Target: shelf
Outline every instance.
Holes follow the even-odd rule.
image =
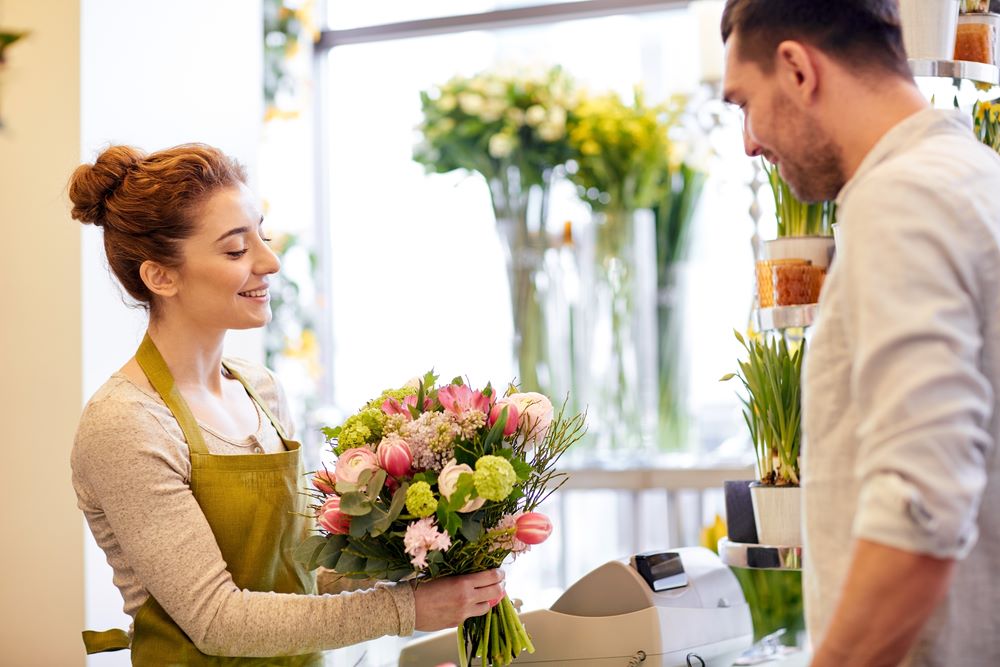
[[[758,309],[757,314],[759,330],[775,330],[796,327],[807,327],[813,324],[817,310],[819,304],[808,304],[793,306],[782,306]]]
[[[718,541],[718,550],[722,561],[728,566],[741,568],[773,570],[800,571],[803,563],[802,546],[777,546],[731,542],[726,537]]]
[[[976,82],[995,86],[1000,84],[1000,70],[997,66],[976,62],[948,60],[909,59],[910,68],[914,76],[937,77],[959,79],[966,79]]]

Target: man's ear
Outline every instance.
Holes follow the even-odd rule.
[[[790,97],[803,105],[808,105],[814,100],[818,90],[819,80],[818,64],[812,51],[799,41],[787,40],[778,44],[775,60],[776,75],[780,88]]]
[[[140,277],[152,294],[162,297],[170,297],[176,295],[179,284],[179,276],[177,271],[150,260],[146,260],[140,265],[139,272]]]

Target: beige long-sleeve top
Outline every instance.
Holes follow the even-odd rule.
[[[124,611],[133,617],[151,594],[203,653],[232,656],[265,656],[304,653],[335,648],[383,636],[412,634],[415,616],[413,593],[409,585],[381,585],[369,590],[329,595],[294,595],[240,590],[234,583],[211,530],[189,486],[191,466],[187,445],[178,424],[160,398],[119,373],[112,376],[93,396],[83,411],[72,454],[73,482],[80,506],[99,546],[104,550],[124,601]],[[273,426],[258,408],[259,425],[256,432],[244,440],[232,440],[201,424],[208,451],[219,455],[283,451],[283,445]],[[255,388],[289,435],[293,432],[282,391],[272,375],[262,367],[245,361],[226,359]]]
[[[803,492],[806,559],[803,577],[808,626],[814,645],[822,640],[848,575],[852,539],[864,539],[910,552],[958,560],[950,589],[904,664],[915,667],[1000,665],[1000,635],[995,631],[1000,602],[997,568],[1000,563],[1000,462],[996,449],[1000,428],[1000,158],[973,138],[968,117],[957,112],[924,110],[899,123],[872,148],[838,198],[841,233],[836,260],[824,286],[804,376]]]

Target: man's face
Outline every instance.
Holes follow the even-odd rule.
[[[743,134],[746,153],[753,157],[761,155],[776,166],[797,197],[808,202],[834,199],[846,181],[838,147],[814,117],[795,101],[794,90],[786,90],[794,79],[778,62],[771,73],[765,73],[757,64],[739,58],[739,35],[734,32],[727,41],[723,89],[725,100],[739,107],[743,114]]]

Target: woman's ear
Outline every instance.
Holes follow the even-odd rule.
[[[140,265],[139,272],[140,277],[152,294],[161,297],[171,297],[177,293],[179,276],[177,271],[150,260],[146,260]]]

